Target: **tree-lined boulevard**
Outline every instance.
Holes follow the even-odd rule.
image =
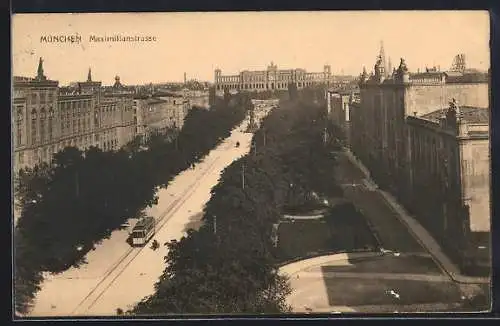
[[[23,313],[28,311],[42,280],[42,272],[60,273],[73,266],[78,266],[85,262],[85,255],[115,230],[121,228],[130,217],[139,217],[145,208],[155,204],[158,199],[156,193],[159,188],[166,187],[175,175],[196,163],[227,136],[235,125],[241,122],[251,104],[248,98],[241,96],[232,96],[220,101],[210,110],[194,109],[189,112],[184,127],[180,132],[173,130],[164,135],[153,135],[144,146],[137,140],[117,152],[103,152],[94,147],[82,152],[74,148],[67,148],[55,155],[52,166],[38,166],[31,170],[22,171],[15,184],[21,215],[17,221],[15,229],[15,294],[16,310]]]
[[[280,313],[299,310],[294,304],[311,295],[306,289],[309,285],[317,293],[325,293],[333,306],[344,298],[336,289],[346,292],[346,274],[355,281],[354,273],[364,273],[358,278],[365,280],[370,272],[381,274],[387,282],[409,278],[423,286],[429,286],[424,280],[447,279],[418,243],[391,234],[403,226],[389,216],[394,212],[368,189],[356,189],[367,182],[346,160],[341,148],[342,132],[326,118],[323,88],[307,88],[299,91],[291,84],[287,94],[280,94],[280,104],[274,110],[253,108],[249,94],[225,95],[210,111],[192,109],[181,132],[154,136],[144,146],[135,141],[116,153],[104,153],[91,149],[83,154],[71,148],[57,155],[52,168],[44,167],[21,175],[18,190],[24,210],[16,228],[17,263],[16,296],[18,311],[27,311],[39,286],[43,289],[37,295],[32,315],[145,315],[237,313]],[[160,247],[131,248],[125,241],[134,218],[142,214],[153,215],[159,223],[154,238]],[[346,253],[345,263],[351,270],[318,267],[314,272],[299,268],[293,278],[282,272],[290,263],[338,253]],[[451,282],[445,280],[446,289],[437,287],[436,297],[443,301],[460,293]],[[374,263],[349,260],[354,256],[378,257],[389,245],[392,255]],[[293,215],[325,208],[323,218],[295,221]],[[371,284],[359,286],[352,302],[363,306],[363,292],[378,293]],[[422,276],[417,267],[423,254],[432,276]],[[246,132],[251,116],[257,117],[254,134]],[[406,267],[394,272],[400,250]],[[58,272],[47,276],[42,280],[42,271]],[[456,305],[454,297],[452,302],[435,302]],[[299,279],[298,275],[307,275],[309,279]],[[71,291],[57,292],[71,287]]]

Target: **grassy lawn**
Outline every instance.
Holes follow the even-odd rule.
[[[295,222],[287,221],[281,223],[278,230],[278,244],[279,256],[283,261],[327,251],[334,249],[330,231],[325,221],[321,220],[296,220]]]
[[[281,223],[278,230],[278,247],[279,259],[282,261],[290,260],[322,253],[345,252],[349,252],[369,249],[373,250],[377,248],[377,244],[374,237],[371,233],[362,215],[354,211],[350,205],[339,205],[330,210],[325,218],[318,220],[298,220],[292,221],[286,220]]]
[[[433,303],[452,303],[461,301],[461,294],[459,288],[454,283],[448,282],[436,282],[397,280],[368,279],[348,278],[326,278],[324,280],[330,305],[345,305],[349,306],[368,305],[388,305],[392,304],[403,305]],[[388,292],[394,290],[400,297],[396,298]]]
[[[357,211],[352,204],[343,204],[333,207],[325,218],[332,234],[332,240],[334,243],[334,248],[338,250],[353,251],[363,249],[376,249],[378,246],[376,239],[369,228],[363,215]]]
[[[349,262],[353,265],[343,266],[322,266],[322,272],[348,272],[371,273],[402,273],[415,274],[436,275],[440,275],[441,271],[431,258],[414,256],[416,257],[405,257],[384,256],[380,257],[375,257],[358,261],[354,260]]]

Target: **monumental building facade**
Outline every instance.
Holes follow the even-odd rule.
[[[13,167],[15,172],[22,168],[34,166],[43,162],[50,163],[52,158],[53,154],[69,146],[73,146],[83,149],[93,146],[99,147],[103,150],[116,150],[135,137],[135,127],[134,123],[131,97],[117,89],[103,92],[101,82],[92,81],[90,68],[88,74],[87,81],[78,83],[73,87],[59,87],[58,81],[48,79],[44,74],[42,58],[40,58],[36,78],[20,77],[13,77],[13,98],[11,119],[13,146]]]
[[[304,69],[279,69],[272,61],[266,70],[258,71],[251,71],[245,70],[236,75],[223,75],[220,69],[215,70],[214,82],[215,90],[218,96],[222,95],[225,90],[232,92],[243,91],[256,92],[281,90],[286,91],[290,83],[295,83],[299,89],[314,85],[320,84],[327,85],[335,79],[331,73],[331,66],[325,65],[322,72],[308,72]]]
[[[419,221],[435,238],[449,255],[466,270],[468,266],[477,265],[490,266],[490,172],[489,129],[489,74],[476,71],[465,71],[442,72],[435,68],[411,74],[402,58],[398,68],[388,74],[380,54],[370,77],[364,69],[359,82],[359,101],[350,101],[349,108],[351,150],[364,163],[379,186],[393,194]]]

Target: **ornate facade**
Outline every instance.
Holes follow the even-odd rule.
[[[351,149],[368,168],[380,187],[394,194],[399,200],[441,244],[451,257],[464,266],[473,260],[477,263],[483,263],[489,260],[486,248],[489,243],[490,221],[489,206],[489,175],[490,171],[489,156],[489,78],[487,74],[478,72],[450,73],[429,69],[423,73],[410,73],[402,58],[399,67],[387,78],[383,61],[380,55],[370,77],[364,69],[360,79],[360,103],[353,101],[350,106],[350,117]]]
[[[230,92],[245,91],[256,92],[281,90],[286,91],[290,83],[296,83],[298,90],[305,87],[319,84],[328,85],[335,80],[331,73],[331,67],[325,64],[323,72],[311,73],[303,69],[279,69],[272,61],[266,70],[258,71],[250,71],[246,70],[241,72],[237,75],[222,75],[221,69],[216,69],[214,78],[215,90],[220,96],[226,88]]]
[[[44,73],[42,59],[40,59],[36,78],[14,77],[13,84],[12,122],[13,144],[13,170],[17,172],[22,167],[32,167],[43,162],[51,163],[52,155],[68,146],[73,146],[84,149],[94,145],[104,150],[110,150],[117,149],[133,138],[135,130],[131,101],[125,97],[121,98],[112,93],[102,94],[101,82],[92,81],[90,68],[88,74],[87,81],[78,83],[73,87],[59,87],[58,81],[47,79]]]

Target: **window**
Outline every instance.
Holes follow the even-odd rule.
[[[49,111],[48,128],[48,134],[49,140],[52,140],[53,138],[53,121],[54,113],[52,108],[50,108]]]
[[[18,157],[18,161],[20,165],[23,165],[24,163],[24,152],[19,152]]]
[[[37,113],[35,109],[33,109],[31,113],[31,142],[32,144],[36,143],[37,137]]]
[[[19,146],[23,144],[22,137],[22,130],[23,114],[22,109],[18,109],[17,111],[16,118],[16,146]]]
[[[40,141],[43,142],[45,141],[45,125],[46,113],[44,108],[42,108],[40,114]]]
[[[22,144],[22,125],[20,120],[16,121],[16,146],[21,146]]]
[[[39,150],[40,149],[35,149],[33,152],[33,163],[36,164],[40,163],[41,161]]]

